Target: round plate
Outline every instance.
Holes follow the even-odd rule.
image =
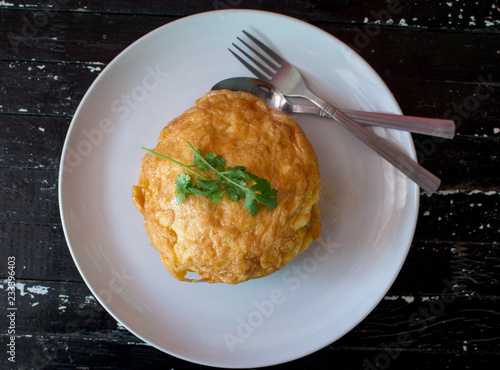
[[[160,261],[158,252],[149,244],[142,223],[142,216],[132,205],[131,188],[137,182],[143,155],[142,146],[154,147],[161,130],[168,122],[185,111],[217,82],[225,78],[250,75],[227,50],[244,29],[253,32],[303,71],[313,91],[343,108],[400,113],[399,107],[388,89],[374,71],[351,49],[324,31],[296,19],[267,12],[240,10],[226,10],[193,15],[165,25],[135,42],[110,63],[93,84],[80,104],[69,129],[62,156],[59,183],[60,208],[64,231],[75,263],[92,292],[106,309],[133,334],[162,351],[189,361],[213,366],[239,368],[272,365],[299,358],[320,349],[341,337],[366,317],[384,296],[396,277],[406,257],[414,232],[418,206],[419,188],[330,119],[293,115],[306,134],[318,155],[323,184],[320,204],[323,227],[321,238],[282,270],[268,277],[235,285],[179,282],[169,275]],[[376,132],[416,157],[410,134],[377,128]]]

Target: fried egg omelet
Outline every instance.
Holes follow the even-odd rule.
[[[263,101],[248,93],[220,90],[209,92],[195,102],[194,106],[168,124],[162,131],[154,151],[188,165],[193,164],[193,154],[186,142],[199,149],[202,155],[213,152],[225,158],[227,166],[243,166],[250,172],[269,181],[272,187],[277,190],[277,208],[272,210],[260,204],[256,215],[252,216],[244,206],[244,199],[234,202],[230,201],[225,194],[218,203],[213,203],[204,195],[190,195],[179,205],[176,200],[176,179],[179,173],[186,172],[183,168],[169,161],[147,153],[142,161],[142,166],[138,184],[132,188],[132,196],[135,206],[143,215],[145,229],[151,243],[160,254],[161,260],[170,274],[179,280],[234,284],[269,275],[280,269],[306,249],[313,239],[318,239],[321,230],[318,203],[320,192],[320,176],[317,158],[310,143],[297,123],[281,112],[269,109]],[[191,278],[189,273],[196,273],[200,279]]]

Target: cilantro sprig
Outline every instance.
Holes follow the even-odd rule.
[[[143,147],[144,150],[151,154],[167,160],[184,168],[188,173],[180,173],[176,179],[176,199],[179,205],[183,202],[189,194],[200,195],[204,195],[214,203],[219,202],[225,193],[229,200],[235,202],[244,198],[244,206],[253,217],[258,211],[258,203],[265,205],[271,210],[277,207],[277,190],[272,188],[268,180],[259,177],[249,172],[242,166],[225,167],[226,159],[214,153],[207,153],[204,158],[199,149],[195,149],[188,141],[187,145],[194,154],[193,161],[193,165],[186,165],[173,159]],[[215,173],[216,179],[212,179],[194,170],[195,168],[204,173],[209,170]],[[193,184],[191,175],[195,176]]]

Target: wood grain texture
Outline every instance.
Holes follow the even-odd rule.
[[[313,21],[327,21],[340,23],[385,24],[397,27],[448,29],[452,30],[463,29],[471,30],[478,29],[498,32],[500,14],[495,0],[473,1],[467,1],[459,3],[443,1],[435,1],[423,3],[418,1],[380,0],[366,0],[362,1],[348,0],[319,0],[299,1],[287,0],[277,3],[264,4],[258,0],[216,0],[203,2],[199,1],[179,1],[166,3],[160,0],[151,0],[146,4],[130,0],[112,0],[104,2],[98,0],[80,1],[63,0],[45,1],[27,0],[29,1],[12,1],[0,3],[0,9],[28,11],[25,16],[30,20],[38,13],[82,12],[89,13],[113,13],[133,15],[137,14],[159,16],[183,16],[207,11],[237,9],[255,9],[276,12]]]
[[[57,193],[60,154],[71,119],[87,89],[113,58],[141,36],[169,22],[204,11],[247,8],[274,11],[307,21],[340,39],[362,56],[388,85],[405,114],[454,119],[457,124],[457,138],[446,141],[414,134],[415,146],[420,163],[443,179],[442,190],[431,196],[422,193],[417,227],[407,261],[384,299],[366,319],[340,340],[313,354],[272,369],[496,369],[500,356],[499,320],[500,278],[499,218],[500,52],[500,8],[495,0],[454,2],[450,1],[320,0],[265,2],[254,0],[182,1],[136,0],[72,0],[20,1],[0,1],[0,267],[0,311],[6,313],[6,262],[9,256],[16,256],[17,304],[21,313],[16,322],[16,368],[65,369],[143,368],[210,369],[169,356],[145,344],[115,321],[86,287],[69,253],[61,226]],[[7,320],[0,318],[0,348],[8,347]],[[11,368],[3,349],[0,353],[0,368]]]

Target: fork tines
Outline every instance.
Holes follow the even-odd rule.
[[[247,48],[253,55],[253,56],[236,44],[232,43],[233,46],[239,51],[241,55],[229,48],[229,50],[244,66],[259,78],[265,80],[269,80],[276,72],[277,68],[281,67],[283,60],[279,55],[259,40],[247,32],[243,30],[243,34],[245,35],[266,54],[271,58],[268,58],[255,48],[239,37],[236,39]]]

